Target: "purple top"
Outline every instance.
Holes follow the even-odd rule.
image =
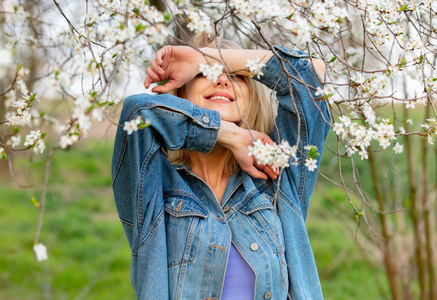
[[[221,300],[254,300],[255,280],[255,276],[254,272],[235,247],[231,243],[231,246],[227,266],[224,281],[222,295]]]

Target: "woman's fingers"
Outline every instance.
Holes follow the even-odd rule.
[[[182,86],[182,84],[176,80],[172,79],[174,80],[171,80],[165,84],[161,86],[157,86],[152,89],[152,92],[162,93],[166,93],[170,91],[178,88]]]
[[[158,64],[156,60],[152,60],[150,68],[151,67],[153,71],[161,76],[165,75],[164,74],[164,71]]]
[[[245,170],[244,171],[246,172],[252,177],[261,179],[266,180],[268,179],[267,175],[259,170],[254,166],[252,166]]]
[[[145,79],[144,84],[146,88],[149,88],[150,84],[156,82],[157,82],[161,80],[160,76],[150,67],[149,66],[146,70],[147,76]]]
[[[266,174],[272,179],[275,180],[279,174],[279,170],[278,169],[274,170],[273,169],[271,166],[259,164],[258,164],[255,162],[256,169],[257,168]]]
[[[163,61],[163,57],[165,56],[167,52],[171,50],[171,46],[165,46],[156,52],[155,58],[158,65],[161,66]]]

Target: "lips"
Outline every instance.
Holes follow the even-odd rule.
[[[218,92],[215,92],[206,96],[205,98],[210,101],[212,101],[224,103],[230,103],[235,101],[234,97],[230,96],[228,93],[220,91],[216,91]]]

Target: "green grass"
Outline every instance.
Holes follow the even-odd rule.
[[[49,261],[36,262],[32,249],[39,211],[31,202],[32,195],[39,200],[45,162],[36,163],[29,168],[30,181],[36,187],[27,189],[20,189],[3,174],[0,186],[0,226],[2,230],[0,236],[0,299],[134,299],[135,295],[130,283],[130,251],[121,226],[112,197],[110,165],[112,148],[101,145],[94,149],[95,144],[66,152],[57,152],[53,158],[50,181],[47,194],[46,209],[40,240],[48,249]],[[17,169],[22,169],[26,162],[17,161]],[[22,184],[24,179],[20,178]]]

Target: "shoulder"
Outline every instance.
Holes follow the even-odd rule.
[[[325,76],[326,66],[324,61],[318,58],[314,58],[310,57],[309,60],[313,66],[314,69],[322,80],[323,82],[325,78]]]

